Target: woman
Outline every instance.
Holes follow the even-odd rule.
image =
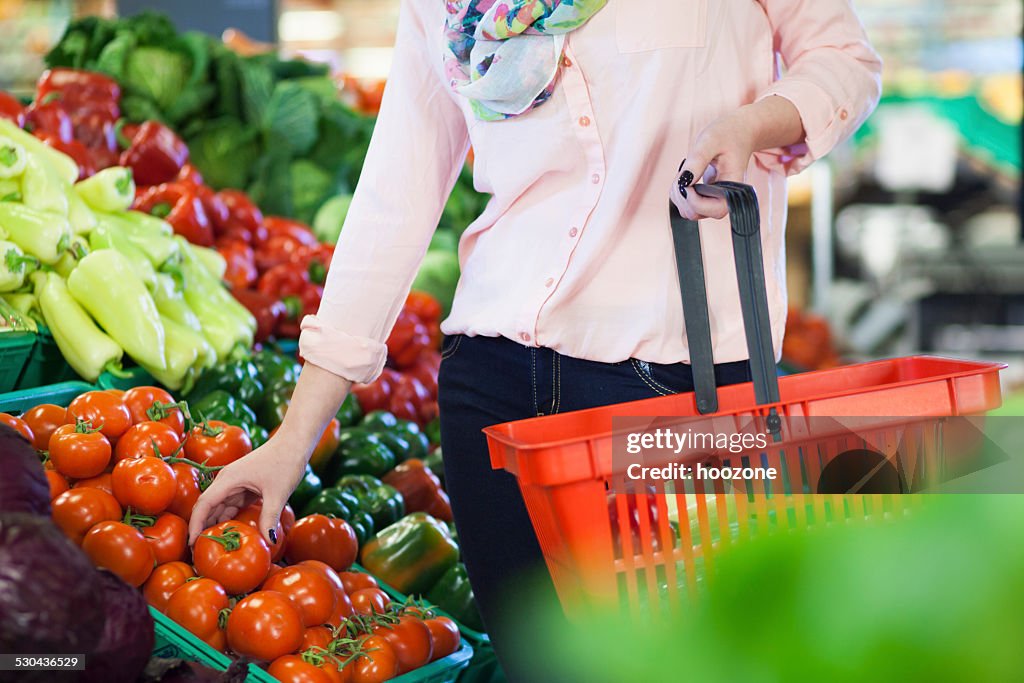
[[[404,0],[401,10],[394,60],[376,129],[317,315],[304,319],[300,347],[306,364],[280,433],[248,457],[227,467],[200,499],[190,527],[193,540],[204,526],[229,517],[256,495],[264,500],[261,530],[271,531],[319,436],[354,382],[371,382],[384,367],[387,339],[471,143],[475,153],[474,184],[492,196],[485,211],[462,235],[459,251],[462,275],[451,314],[441,327],[446,335],[439,381],[445,474],[465,561],[488,629],[511,680],[530,680],[509,651],[516,644],[501,618],[503,606],[523,602],[523,577],[543,560],[514,478],[491,470],[482,428],[490,424],[692,390],[668,216],[668,199],[688,218],[701,219],[718,384],[750,380],[724,202],[685,191],[695,181],[735,180],[753,184],[759,195],[774,346],[780,350],[786,310],[783,233],[786,215],[786,176],[807,166],[853,132],[878,102],[880,64],[847,0],[455,0]]]

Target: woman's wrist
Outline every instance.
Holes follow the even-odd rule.
[[[795,106],[786,98],[774,95],[743,106],[739,110],[743,123],[751,132],[754,152],[797,144],[805,139],[805,134],[799,112]]]
[[[350,390],[352,383],[348,380],[307,362],[304,367],[292,396],[289,408],[275,437],[288,445],[304,458],[308,460],[325,427],[329,424]]]

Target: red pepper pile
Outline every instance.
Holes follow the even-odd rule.
[[[388,353],[388,365],[378,379],[369,384],[356,384],[352,390],[364,412],[375,410],[387,410],[397,417],[424,425],[437,416],[437,377],[441,359],[439,354],[441,308],[439,303],[428,294],[412,291],[387,341]]]

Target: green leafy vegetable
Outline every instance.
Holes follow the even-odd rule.
[[[278,83],[264,113],[264,126],[267,131],[281,137],[294,155],[303,155],[310,151],[317,139],[317,129],[319,114],[317,97],[297,83],[287,82]]]
[[[208,122],[200,127],[200,132],[187,140],[191,162],[201,169],[205,181],[215,189],[234,188],[244,188],[248,183],[252,167],[258,160],[261,152],[256,132],[244,126],[235,119],[226,117]]]

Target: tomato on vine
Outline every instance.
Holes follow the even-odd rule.
[[[188,581],[172,593],[166,603],[165,615],[216,650],[222,652],[226,650],[226,626],[229,603],[228,595],[222,586],[210,578],[201,578],[194,581]]]
[[[111,474],[111,482],[114,495],[123,506],[136,512],[148,515],[156,515],[166,510],[175,497],[176,487],[175,475],[170,465],[152,455],[118,461]]]
[[[304,631],[300,612],[285,595],[274,591],[258,591],[241,600],[232,610],[227,620],[227,642],[233,652],[264,661],[271,661],[295,651],[301,646]]]
[[[185,442],[185,457],[192,461],[212,467],[224,466],[243,457],[252,451],[252,442],[246,431],[240,427],[214,420],[193,427]]]
[[[106,437],[111,440],[116,440],[132,426],[132,418],[121,397],[102,391],[87,391],[72,400],[67,409],[67,420],[86,420]]]
[[[193,563],[198,573],[217,581],[232,595],[244,594],[259,586],[267,577],[271,564],[271,555],[269,547],[257,530],[237,520],[230,520],[209,528],[198,538],[193,548]]]

